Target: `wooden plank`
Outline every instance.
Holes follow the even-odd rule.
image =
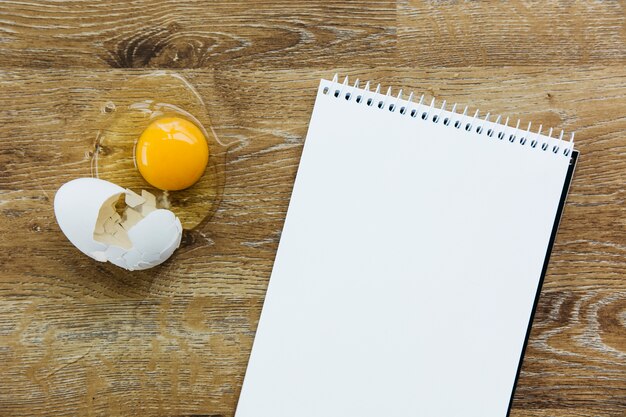
[[[134,414],[162,416],[205,415],[231,415],[237,400],[263,296],[252,297],[242,294],[230,296],[195,296],[154,299],[105,299],[94,301],[51,300],[39,299],[4,301],[0,305],[0,367],[3,377],[0,405],[4,415],[129,415]],[[626,367],[623,360],[623,324],[616,323],[626,309],[626,297],[609,290],[593,292],[582,290],[546,292],[543,296],[515,402],[514,416],[533,415],[620,416],[623,411]],[[548,408],[552,414],[544,414]]]
[[[613,64],[626,62],[626,10],[623,2],[531,2],[519,0],[503,2],[497,1],[443,1],[400,0],[398,8],[398,47],[399,63],[404,65],[435,66],[475,66],[548,65],[563,66],[608,63]]]
[[[287,0],[272,2],[247,1],[241,2],[170,1],[96,2],[81,0],[62,2],[49,0],[40,2],[5,1],[0,4],[0,67],[59,68],[212,68],[253,67],[258,68],[326,67],[330,60],[345,65],[383,65],[393,63],[396,57],[395,44],[396,3],[390,0],[379,1],[374,4],[364,1],[312,1],[294,2]]]
[[[97,302],[79,302],[43,303],[27,301],[3,302],[0,306],[0,350],[4,359],[0,364],[3,379],[0,406],[4,415],[46,415],[65,416],[88,415],[229,415],[235,405],[253,336],[254,314],[260,307],[263,298],[195,297],[191,299],[167,298],[160,300],[104,300]],[[20,316],[15,322],[8,318]]]

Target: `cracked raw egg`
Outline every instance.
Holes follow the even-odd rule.
[[[123,188],[146,190],[156,197],[156,209],[170,209],[180,220],[184,229],[191,229],[208,220],[215,211],[221,199],[224,182],[224,165],[227,147],[220,142],[213,131],[206,106],[201,96],[190,83],[178,74],[164,71],[152,73],[128,78],[112,84],[111,88],[97,100],[95,119],[97,130],[92,161],[92,173],[94,177],[117,184]]]

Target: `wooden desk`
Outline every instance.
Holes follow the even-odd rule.
[[[355,2],[343,1],[224,2],[178,1],[92,2],[4,1],[0,8],[0,416],[131,416],[233,415],[286,210],[319,78],[332,76],[335,72],[460,103],[553,128],[575,131],[581,157],[551,261],[514,404],[513,417],[622,416],[626,414],[626,8],[624,2],[476,3],[400,1]],[[62,235],[53,216],[52,201],[56,188],[72,178],[90,175],[89,153],[94,143],[90,120],[77,123],[99,94],[130,78],[161,68],[177,70],[195,85],[206,100],[218,136],[226,141],[238,141],[227,162],[225,194],[220,207],[209,225],[186,235],[182,247],[168,263],[149,272],[129,273],[108,264],[97,264],[78,252]]]

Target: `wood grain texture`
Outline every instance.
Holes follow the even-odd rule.
[[[398,48],[400,53],[399,62],[413,65],[482,66],[523,65],[557,65],[555,66],[626,62],[626,6],[624,2],[544,1],[441,1],[400,0],[399,7]]]
[[[241,2],[166,1],[112,2],[71,1],[60,3],[52,0],[36,3],[8,1],[0,4],[0,33],[4,35],[0,48],[0,62],[5,66],[46,68],[50,67],[129,68],[159,67],[164,68],[212,68],[242,66],[258,68],[327,66],[329,56],[341,57],[343,63],[379,65],[392,62],[395,55],[396,2],[388,0],[371,3],[364,1],[288,1],[268,2],[249,0]],[[376,44],[375,54],[370,50]]]
[[[243,4],[149,1],[129,3],[49,2],[5,2],[0,5],[0,272],[0,416],[69,416],[232,416],[264,297],[319,79],[335,72],[421,92],[515,118],[576,132],[581,156],[550,263],[515,400],[512,417],[623,416],[626,412],[626,105],[622,3],[546,3],[540,17],[527,12],[520,21],[542,28],[548,20],[564,22],[555,36],[518,29],[516,39],[502,35],[518,21],[502,18],[506,7],[501,4],[385,2],[370,6],[349,2],[248,2]],[[181,248],[168,263],[149,271],[131,273],[86,259],[64,238],[54,219],[51,201],[58,186],[75,177],[89,175],[95,134],[90,118],[101,94],[155,68],[178,68],[204,98],[219,139],[233,144],[226,165],[226,184],[222,203],[209,224],[185,234]],[[489,52],[484,62],[448,47],[453,40],[470,49],[471,30]],[[499,20],[502,26],[477,25],[468,30],[466,17],[453,16],[453,7],[485,22]],[[559,58],[588,47],[589,61],[574,53],[568,63]],[[587,38],[570,37],[573,27],[589,30]],[[426,34],[430,15],[442,27]],[[514,3],[519,13],[537,5]],[[157,35],[175,22],[174,34]]]

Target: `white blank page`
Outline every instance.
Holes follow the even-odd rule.
[[[317,98],[238,407],[236,417],[418,417],[505,417],[570,158],[562,153],[570,144],[554,139],[527,133],[322,80]],[[539,142],[531,148],[533,137]]]

